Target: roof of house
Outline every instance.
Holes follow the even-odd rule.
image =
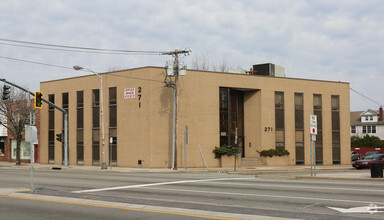
[[[369,109],[366,111],[358,111],[350,112],[350,122],[351,126],[356,125],[378,125],[376,124],[384,125],[384,121],[372,122],[361,122],[361,117],[367,113],[371,113],[368,115],[379,115],[379,111]]]

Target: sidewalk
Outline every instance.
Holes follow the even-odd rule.
[[[319,179],[338,180],[361,181],[367,181],[384,182],[384,178],[371,178],[370,169],[357,170],[350,165],[317,166],[316,167],[316,176],[311,176],[311,166],[265,166],[250,168],[237,167],[235,172],[233,167],[229,168],[187,168],[189,169],[179,168],[176,170],[172,170],[169,168],[138,168],[116,167],[101,170],[99,166],[86,166],[70,165],[66,168],[64,165],[42,164],[34,164],[34,169],[60,170],[64,170],[68,169],[73,170],[86,170],[104,172],[154,172],[161,173],[159,172],[170,173],[224,173],[232,175],[253,175],[259,178],[269,178],[292,179]],[[0,161],[0,167],[19,167],[30,168],[30,163],[24,163],[20,166],[16,166],[15,162],[10,163]]]

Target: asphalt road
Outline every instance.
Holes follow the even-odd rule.
[[[26,217],[33,219],[91,219],[220,219],[267,219],[267,217],[278,218],[311,219],[384,219],[384,207],[384,188],[384,182],[368,182],[346,181],[269,179],[246,175],[230,175],[222,173],[170,173],[97,171],[64,169],[60,170],[39,169],[34,171],[34,193],[30,193],[30,176],[28,168],[19,168],[15,167],[5,168],[0,167],[0,208],[2,219],[18,219]],[[353,208],[378,206],[378,208],[365,213],[345,213]],[[343,208],[347,210],[336,210],[332,208]]]

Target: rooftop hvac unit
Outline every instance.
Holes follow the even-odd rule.
[[[285,77],[285,70],[283,67],[270,63],[264,63],[266,64],[261,64],[253,65],[253,67],[252,72],[251,70],[252,75],[265,75],[279,77]]]

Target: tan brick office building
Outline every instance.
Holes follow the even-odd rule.
[[[340,164],[350,164],[350,103],[348,83],[256,75],[187,70],[187,76],[180,76],[178,82],[176,163],[179,168],[184,167],[186,157],[188,167],[204,167],[203,157],[209,167],[220,167],[220,160],[214,158],[213,147],[225,144],[239,145],[243,159],[260,157],[259,152],[273,148],[285,148],[290,152],[289,165],[310,164],[310,114],[318,115],[318,132],[316,144],[317,163],[325,165]],[[106,163],[110,161],[110,149],[112,149],[112,164],[123,167],[142,167],[163,168],[172,166],[172,117],[173,89],[164,85],[165,69],[157,67],[145,67],[99,74],[103,77],[105,149]],[[95,74],[86,76],[43,82],[40,87],[44,97],[59,106],[69,110],[69,164],[99,165],[102,161],[102,149],[100,103],[100,79]],[[62,113],[44,104],[41,114],[40,149],[40,163],[63,164],[63,144],[55,140],[55,135],[63,131],[63,118]],[[188,126],[188,145],[185,151],[184,138],[184,129]],[[114,138],[113,143],[109,143],[110,137]]]

